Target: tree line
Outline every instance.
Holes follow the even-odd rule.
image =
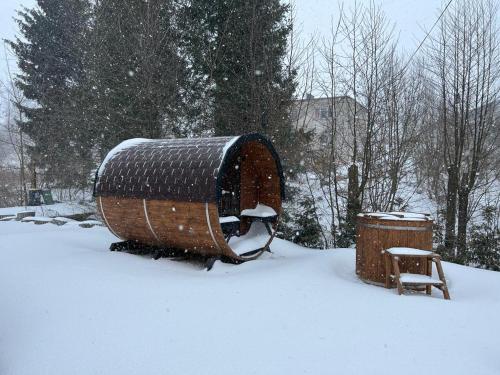
[[[292,210],[308,230],[294,233],[297,239],[314,247],[345,247],[355,243],[356,216],[363,211],[398,211],[421,207],[432,212],[435,222],[435,247],[447,260],[500,270],[499,220],[500,216],[500,171],[499,132],[500,110],[498,104],[499,76],[498,3],[493,1],[444,1],[435,23],[415,50],[405,52],[399,45],[393,26],[380,7],[372,4],[347,8],[341,6],[328,34],[310,41],[301,52],[301,80],[295,96],[301,99],[300,112],[305,113],[314,109],[315,103],[311,92],[328,99],[328,113],[322,121],[321,137],[314,139],[306,145],[299,201]],[[294,118],[298,126],[306,127],[308,116],[299,114]]]
[[[55,187],[89,189],[98,160],[123,139],[225,135],[259,132],[272,139],[284,161],[289,198],[280,235],[307,246],[323,248],[349,246],[355,242],[356,215],[363,211],[389,211],[411,209],[416,196],[426,201],[436,219],[435,244],[446,259],[491,268],[500,267],[499,230],[499,169],[497,96],[499,85],[498,5],[494,0],[444,2],[438,18],[416,51],[402,51],[392,24],[376,5],[345,7],[341,5],[327,36],[306,40],[297,30],[293,7],[278,0],[126,0],[38,0],[36,7],[18,11],[19,36],[6,44],[19,61],[19,73],[5,89],[9,94],[9,128],[14,137],[20,168],[20,198],[26,195],[26,185],[49,184]],[[315,105],[311,94],[327,98],[328,113],[321,129],[312,129],[303,121]]]
[[[123,140],[134,137],[152,138],[206,134],[227,135],[258,131],[279,140],[292,136],[287,129],[287,115],[294,89],[294,72],[283,65],[290,25],[287,18],[288,7],[277,1],[176,1],[154,0],[147,1],[89,0],[39,0],[34,8],[19,11],[17,19],[20,35],[8,44],[18,60],[20,73],[16,76],[16,85],[26,100],[16,104],[23,117],[18,119],[19,127],[30,140],[27,149],[30,161],[31,175],[42,171],[45,181],[62,186],[87,186],[95,165],[110,149]]]

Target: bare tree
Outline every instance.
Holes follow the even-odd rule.
[[[497,23],[498,3],[488,0],[474,2],[462,0],[454,3],[440,23],[438,35],[434,36],[428,51],[428,68],[434,83],[435,90],[439,105],[439,121],[442,134],[442,145],[439,149],[443,162],[447,169],[445,246],[448,252],[453,254],[460,260],[466,246],[467,224],[470,217],[470,197],[482,173],[487,169],[492,151],[499,134],[495,129],[494,112],[499,81],[498,76],[499,52]]]
[[[357,213],[361,211],[365,201],[374,163],[373,159],[374,141],[379,129],[382,112],[381,107],[384,87],[385,71],[395,49],[392,28],[381,9],[372,3],[366,7],[356,5],[345,13],[341,7],[338,25],[332,25],[331,40],[323,45],[323,55],[328,77],[322,86],[329,97],[335,98],[338,94],[347,95],[353,98],[349,105],[348,127],[340,127],[337,122],[338,112],[333,99],[330,110],[336,115],[332,117],[330,132],[333,137],[330,149],[338,146],[340,140],[345,145],[342,151],[343,156],[332,154],[330,160],[344,159],[348,163],[346,209],[343,232],[349,241],[353,241]],[[333,183],[337,197],[340,190],[335,176]]]
[[[384,87],[380,102],[380,108],[381,114],[374,138],[373,164],[368,189],[368,194],[370,206],[373,210],[390,211],[403,208],[405,201],[403,193],[409,194],[408,190],[414,190],[417,186],[414,177],[415,166],[414,162],[415,146],[429,118],[430,113],[426,97],[426,83],[423,70],[416,67],[412,70],[404,69],[395,49],[393,49],[387,62],[384,74]],[[408,182],[405,187],[405,191],[401,192],[401,184],[404,180]]]
[[[20,128],[18,124],[23,122],[23,114],[20,108],[25,104],[26,100],[22,93],[14,83],[14,78],[11,71],[9,63],[9,52],[4,42],[4,58],[7,75],[7,81],[1,81],[2,89],[4,94],[3,98],[6,106],[5,110],[4,137],[0,137],[0,143],[7,145],[13,152],[19,164],[19,203],[23,205],[27,205],[27,186],[26,171],[27,161],[25,136]]]

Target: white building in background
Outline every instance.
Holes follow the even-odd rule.
[[[294,101],[292,112],[292,118],[297,127],[306,131],[314,132],[314,143],[319,148],[325,147],[330,144],[331,137],[336,133],[336,139],[335,146],[339,152],[338,154],[345,157],[346,163],[352,154],[353,141],[355,132],[356,132],[358,139],[363,139],[366,117],[366,112],[365,107],[351,97],[345,96],[318,98],[309,95],[304,99]]]

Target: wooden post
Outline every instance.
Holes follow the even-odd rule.
[[[432,277],[432,257],[428,257],[425,261],[427,262],[427,276]],[[426,293],[427,295],[431,295],[432,291],[432,285],[426,285]]]
[[[395,276],[398,292],[399,295],[403,294],[403,287],[400,280],[399,260],[399,257],[392,257],[392,262],[394,270]]]
[[[440,260],[440,256],[436,254],[437,255],[433,258],[436,264],[437,272],[438,270],[439,279],[443,282],[442,287],[443,294],[445,299],[449,300],[450,299],[450,295],[448,290],[446,281]]]
[[[385,251],[383,251],[384,260],[385,268],[385,288],[391,288],[391,258],[389,253]]]

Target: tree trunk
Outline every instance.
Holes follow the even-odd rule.
[[[356,219],[361,210],[361,205],[359,199],[359,193],[358,168],[356,164],[352,164],[348,170],[348,199],[347,203],[346,226],[346,234],[354,243],[355,239],[355,235]]]
[[[36,167],[34,166],[32,167],[31,180],[31,187],[32,189],[36,189],[37,187],[37,176]]]
[[[468,183],[467,182],[468,179],[464,175],[464,180],[458,192],[458,217],[457,240],[457,260],[461,263],[465,262],[465,257],[467,241],[467,225],[468,217],[469,195],[470,191],[467,185],[463,185]]]
[[[452,163],[448,169],[447,197],[446,204],[445,231],[445,247],[448,255],[454,255],[455,243],[455,233],[456,219],[457,203],[458,181],[458,171],[456,165]]]

